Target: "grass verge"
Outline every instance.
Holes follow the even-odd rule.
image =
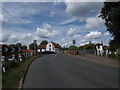
[[[108,58],[112,58],[111,59],[120,61],[120,57],[112,56],[108,56]]]
[[[24,73],[26,68],[28,67],[30,63],[42,55],[35,55],[37,56],[33,56],[29,58],[28,58],[20,63],[19,66],[9,69],[9,70],[2,74],[2,86],[3,90],[5,88],[18,88],[19,87],[19,83]]]
[[[109,58],[113,60],[117,60],[120,61],[120,56],[112,55],[108,55],[107,59],[108,58]],[[105,57],[107,56],[102,56]]]

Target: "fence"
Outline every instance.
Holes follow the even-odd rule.
[[[68,54],[77,55],[78,54],[77,51],[69,50],[71,51],[67,51]]]
[[[89,50],[86,49],[84,50],[79,50],[79,54],[92,54],[96,51],[93,49],[87,49]]]
[[[81,54],[92,54],[96,51],[93,49],[87,49],[89,50],[86,49],[84,50],[78,50],[74,51],[74,50],[67,51],[68,54],[76,55]]]
[[[6,45],[0,45],[0,53],[1,57],[0,55],[1,63],[2,71],[5,72],[6,72],[7,69],[17,66],[19,66],[19,63],[23,61],[27,58],[37,54],[38,53],[34,50],[26,49],[22,50],[21,48],[17,47],[10,47]]]

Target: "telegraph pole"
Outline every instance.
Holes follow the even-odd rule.
[[[76,40],[73,40],[73,44],[75,47],[76,41]],[[75,48],[74,50],[76,50]]]
[[[36,48],[37,44],[37,40],[34,40],[33,44],[34,42],[34,50],[37,50],[37,46]]]

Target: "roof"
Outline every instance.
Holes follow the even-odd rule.
[[[7,47],[7,45],[5,44],[0,44],[0,47]]]
[[[109,47],[107,46],[103,46],[104,51],[105,50],[109,50]]]
[[[29,49],[23,49],[22,52],[37,52],[35,50]]]
[[[40,49],[46,49],[46,44],[42,44],[37,47]]]
[[[98,46],[102,45],[104,44],[99,43],[95,44]]]
[[[56,42],[51,42],[55,47],[56,48],[60,48],[61,46],[60,45],[55,43]]]

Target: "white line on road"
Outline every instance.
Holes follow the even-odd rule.
[[[58,53],[54,55],[56,56],[54,57],[56,57]]]

